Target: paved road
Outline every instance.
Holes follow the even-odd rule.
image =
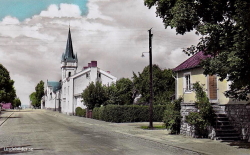
[[[197,153],[183,149],[166,145],[152,141],[127,135],[120,132],[115,132],[112,129],[112,125],[110,126],[105,125],[106,122],[102,122],[89,119],[80,119],[82,118],[71,119],[70,116],[64,116],[60,117],[44,110],[23,110],[19,112],[6,112],[1,117],[6,117],[10,116],[0,127],[0,154],[34,154],[49,155],[53,154],[68,155],[76,155],[80,154],[87,155],[164,155],[162,154],[171,155],[184,155],[199,154]],[[24,149],[10,152],[12,148],[17,149]],[[91,123],[92,120],[95,123]]]

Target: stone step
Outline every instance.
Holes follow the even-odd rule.
[[[228,121],[222,121],[218,120],[216,123],[216,125],[220,125],[218,126],[225,125],[230,125],[230,122]]]
[[[217,137],[216,135],[216,139],[226,141],[235,141],[240,140],[240,137],[238,136],[229,136],[228,137],[224,136],[226,137],[220,136]]]
[[[216,128],[219,129],[234,129],[234,126],[230,125],[219,125],[217,124]]]
[[[221,137],[239,137],[239,134],[235,132],[231,132],[227,133],[228,132],[224,132],[220,133],[216,133],[216,136]]]
[[[217,121],[229,121],[228,117],[216,117]]]

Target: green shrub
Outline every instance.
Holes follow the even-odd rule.
[[[82,109],[81,107],[77,107],[75,110],[75,112],[76,116],[85,117],[86,115],[86,109]]]
[[[123,122],[145,122],[149,121],[149,108],[148,106],[130,105],[108,105],[98,108],[94,108],[93,113],[93,118],[109,122],[114,122],[118,123]],[[163,119],[163,115],[164,111],[166,108],[166,106],[158,106],[158,105],[153,107],[153,121],[156,121],[161,122]]]
[[[170,133],[173,134],[179,134],[180,132],[181,115],[180,113],[181,107],[180,105],[182,101],[182,98],[180,98],[167,105],[166,110],[164,112],[163,122],[165,123],[167,129],[170,129]]]
[[[202,85],[200,85],[197,81],[195,84],[194,82],[193,88],[196,94],[196,96],[197,102],[195,103],[198,110],[198,112],[190,112],[188,116],[186,118],[186,122],[190,124],[195,126],[196,134],[199,136],[208,136],[208,132],[207,130],[208,126],[210,126],[214,125],[215,119],[215,115],[211,105],[209,102],[209,100],[204,90],[203,89]]]

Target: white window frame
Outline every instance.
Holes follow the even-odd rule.
[[[183,89],[184,93],[191,93],[192,91],[191,75],[191,72],[187,72],[183,74]],[[188,76],[189,74],[189,89],[187,89],[187,83],[186,76]]]

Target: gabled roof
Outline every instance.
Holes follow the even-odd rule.
[[[201,62],[207,58],[211,56],[204,55],[204,53],[205,52],[201,51],[195,54],[185,61],[175,68],[172,70],[176,72],[189,69],[199,67]]]
[[[74,54],[73,49],[72,41],[71,36],[70,27],[69,29],[67,43],[65,53],[63,53],[62,57],[62,61],[71,62],[77,62],[77,55]]]
[[[55,92],[61,89],[61,83],[59,82],[47,81],[47,85],[48,87],[52,87],[53,91],[54,92]]]

